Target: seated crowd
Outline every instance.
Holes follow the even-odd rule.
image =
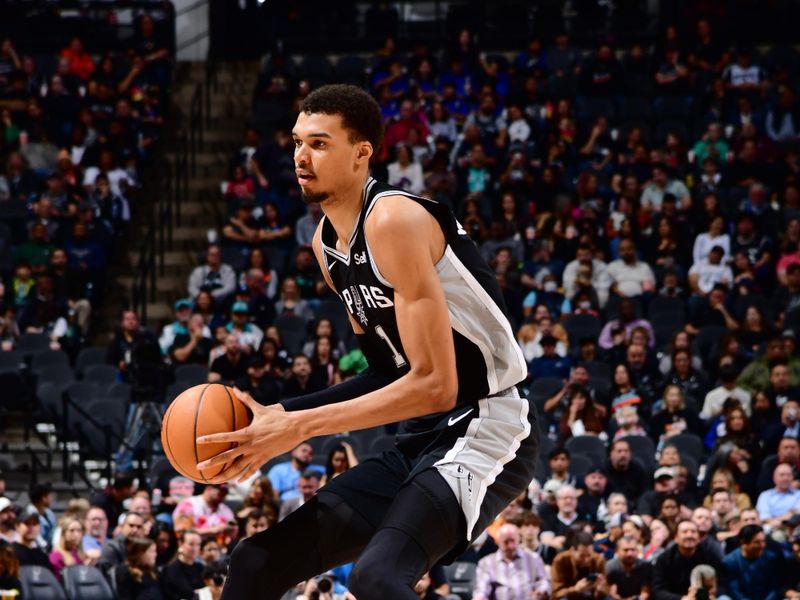
[[[481,52],[469,30],[440,55],[423,44],[403,55],[390,37],[375,55],[365,81],[386,114],[386,138],[373,166],[374,176],[450,205],[494,270],[530,373],[523,385],[539,413],[541,455],[540,474],[450,568],[433,568],[416,586],[421,599],[451,593],[474,598],[800,598],[800,355],[800,177],[796,54],[731,45],[702,18],[687,32],[669,26],[654,46],[617,48],[607,40],[585,55],[561,32],[545,44],[536,38],[511,60]],[[235,384],[265,404],[330,386],[366,367],[334,294],[325,286],[309,245],[322,213],[317,205],[303,209],[294,177],[292,137],[282,122],[268,133],[248,126],[223,191],[227,220],[188,280],[186,297],[174,303],[175,321],[154,332],[141,326],[136,314],[127,310],[106,358],[129,380],[139,344],[158,344],[164,363],[175,369],[194,364],[207,368],[207,380]],[[321,485],[371,452],[353,433],[315,461],[312,444],[303,444],[243,485],[195,487],[171,472],[138,488],[124,475],[56,529],[43,503],[18,511],[9,503],[0,527],[20,562],[36,559],[56,570],[77,562],[98,564],[128,597],[186,598],[224,578],[224,559],[240,539],[271,526],[312,496]],[[257,107],[280,106],[291,112],[314,85],[286,55],[267,59],[255,93]],[[296,597],[345,597],[349,565],[298,585]]]

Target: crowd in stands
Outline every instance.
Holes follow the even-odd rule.
[[[255,93],[254,114],[224,186],[226,221],[187,281],[186,297],[174,304],[175,320],[155,332],[142,327],[135,312],[126,311],[106,358],[136,390],[137,350],[149,344],[176,375],[199,372],[204,380],[236,384],[265,405],[332,385],[366,367],[336,296],[325,286],[309,245],[322,211],[300,203],[293,170],[291,125],[273,119],[295,113],[303,97],[320,84],[344,78],[345,66],[361,65],[356,81],[372,90],[386,117],[386,137],[372,167],[375,177],[449,205],[495,271],[530,374],[523,386],[540,413],[541,457],[537,478],[451,568],[435,568],[420,581],[415,592],[429,600],[452,592],[463,598],[800,598],[800,244],[800,107],[795,100],[800,59],[792,48],[735,46],[703,18],[684,31],[669,25],[652,46],[616,47],[610,38],[583,53],[561,32],[551,40],[535,39],[512,56],[484,52],[468,30],[441,53],[420,43],[408,54],[388,39],[369,61],[347,56],[333,67],[273,53],[265,62]],[[124,474],[56,530],[43,505],[18,510],[0,500],[0,536],[14,544],[19,562],[37,560],[57,571],[78,562],[98,565],[129,598],[185,598],[204,586],[216,598],[226,558],[241,538],[271,526],[312,496],[321,484],[377,451],[374,438],[353,433],[301,445],[243,485],[199,487],[167,470],[137,489]],[[348,566],[301,584],[293,595],[326,599],[346,595]],[[40,274],[33,267],[10,287],[21,290]],[[125,193],[124,180],[108,177],[112,195]],[[35,233],[46,237],[50,220],[37,216]]]
[[[171,56],[150,15],[144,15],[136,20],[136,34],[126,51],[92,54],[77,36],[56,54],[30,54],[16,47],[12,39],[0,39],[0,254],[0,308],[2,315],[0,334],[4,351],[12,348],[19,335],[33,332],[48,335],[54,349],[62,348],[74,357],[90,333],[92,310],[103,300],[106,267],[116,262],[115,250],[135,204],[143,167],[149,162],[162,127],[171,74]]]

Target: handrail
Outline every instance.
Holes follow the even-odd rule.
[[[76,411],[84,419],[97,428],[102,430],[104,434],[104,446],[106,458],[105,476],[110,480],[112,476],[111,461],[112,451],[112,438],[117,438],[120,445],[131,451],[135,449],[125,441],[124,436],[114,432],[110,425],[101,423],[76,403],[70,399],[66,391],[62,396],[62,425],[61,429],[62,455],[62,476],[64,481],[71,484],[73,480],[73,476],[75,469],[71,468],[69,458],[70,451],[68,447],[69,436],[68,415],[70,408]],[[83,480],[90,483],[85,475],[78,470]]]

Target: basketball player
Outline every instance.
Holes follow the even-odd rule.
[[[360,376],[323,391],[284,401],[279,408],[263,408],[241,391],[236,396],[254,412],[253,422],[241,431],[200,437],[199,443],[237,442],[238,446],[198,465],[229,464],[214,482],[249,476],[268,460],[315,436],[356,430],[402,421],[395,448],[338,476],[321,489],[316,497],[271,529],[246,539],[234,550],[223,600],[279,599],[292,585],[345,562],[357,561],[349,579],[350,591],[360,600],[415,600],[414,584],[435,563],[453,561],[531,481],[537,459],[538,431],[532,410],[514,387],[526,376],[526,364],[513,335],[495,277],[449,209],[440,204],[378,182],[369,176],[369,160],[380,146],[383,131],[379,106],[367,93],[354,86],[329,85],[308,94],[294,128],[296,174],[306,203],[320,203],[325,214],[312,243],[326,281],[343,301],[370,368]]]

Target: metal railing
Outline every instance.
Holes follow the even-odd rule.
[[[161,182],[154,198],[154,206],[139,248],[139,259],[135,266],[134,279],[131,291],[131,307],[139,316],[141,323],[147,324],[147,302],[156,303],[156,280],[157,272],[163,277],[165,273],[165,255],[173,246],[173,229],[182,225],[182,205],[189,200],[189,182],[197,173],[197,153],[204,151],[204,130],[210,126],[211,95],[217,91],[216,64],[211,58],[206,62],[205,81],[197,83],[191,99],[187,127],[178,131],[172,157],[162,159],[162,173]]]

